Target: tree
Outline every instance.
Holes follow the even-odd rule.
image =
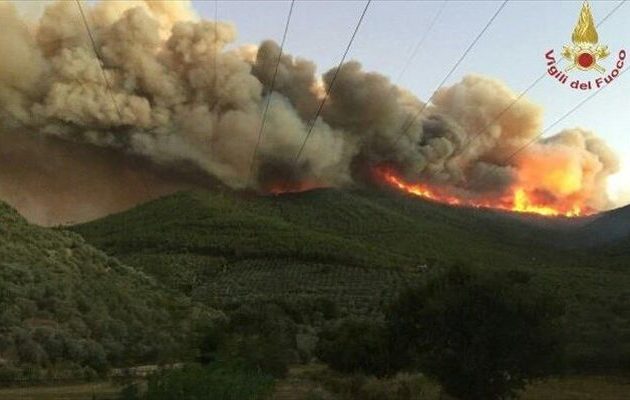
[[[226,321],[218,320],[206,326],[201,328],[199,334],[200,338],[199,341],[199,353],[197,360],[203,365],[207,365],[217,360],[220,347],[226,342],[227,336],[227,326]]]
[[[243,370],[260,371],[278,378],[286,375],[289,364],[298,358],[296,347],[296,328],[294,324],[281,308],[271,304],[263,304],[251,305],[242,305],[231,313],[228,321],[218,321],[200,330],[199,351],[198,361],[205,365],[210,365],[217,362],[237,364]]]
[[[288,371],[288,366],[298,358],[296,348],[296,328],[293,322],[280,307],[272,304],[260,304],[256,305],[244,305],[231,314],[229,323],[230,335],[221,350],[224,359],[238,360],[244,368],[267,373],[277,378],[284,377]]]
[[[405,291],[393,305],[388,316],[388,324],[399,350],[412,364],[440,382],[445,392],[460,399],[473,400],[493,400],[514,398],[520,389],[533,379],[545,377],[556,371],[560,364],[563,349],[561,316],[564,310],[551,296],[535,292],[527,283],[522,274],[496,274],[489,276],[477,275],[458,266],[436,276],[424,285]]]
[[[381,322],[360,318],[347,318],[324,330],[320,333],[316,353],[318,357],[332,368],[340,372],[353,373],[357,372],[379,376],[387,375],[393,368],[391,361],[390,342],[386,326]]]

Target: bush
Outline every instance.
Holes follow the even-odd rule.
[[[199,343],[198,347],[199,353],[197,359],[202,365],[207,365],[217,360],[219,351],[221,347],[227,340],[227,322],[220,320],[211,323],[210,325],[200,328],[198,333],[199,337]]]
[[[139,390],[137,384],[131,383],[124,387],[121,392],[118,398],[118,400],[140,400],[141,398]]]
[[[21,373],[20,369],[10,365],[0,365],[0,387],[7,385],[7,386],[11,384],[20,378]]]
[[[245,305],[232,312],[228,321],[217,323],[206,328],[201,339],[199,349],[200,353],[199,360],[204,364],[211,364],[218,361],[237,363],[244,369],[263,372],[279,378],[285,376],[291,363],[298,360],[296,337],[297,331],[295,325],[282,309],[270,304],[264,305]]]
[[[408,349],[409,359],[417,362],[416,366],[439,381],[447,393],[462,399],[487,400],[511,398],[531,380],[543,377],[558,370],[563,348],[560,319],[563,309],[549,296],[537,293],[524,285],[522,277],[515,279],[507,274],[495,275],[486,277],[474,274],[462,268],[454,268],[435,277],[426,284],[403,293],[393,306],[389,315],[389,325],[401,349]]]
[[[391,372],[394,368],[389,337],[386,326],[382,323],[366,319],[348,318],[321,332],[316,352],[318,357],[332,368],[341,372],[357,372],[381,376]]]
[[[260,371],[278,378],[286,376],[288,369],[290,363],[296,358],[295,353],[286,347],[284,342],[269,336],[253,335],[239,335],[237,334],[230,337],[222,349],[221,356],[223,360],[236,363],[246,370],[255,371]]]

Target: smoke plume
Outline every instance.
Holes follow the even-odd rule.
[[[547,205],[578,201],[586,207],[599,210],[610,206],[605,189],[606,178],[619,168],[615,154],[593,133],[576,127],[534,144],[504,165],[506,157],[536,136],[542,128],[542,110],[524,98],[494,121],[518,96],[499,81],[477,75],[467,76],[459,83],[439,90],[421,118],[413,118],[424,103],[380,74],[364,71],[356,60],[343,64],[323,111],[316,121],[301,157],[294,161],[320,103],[336,71],[331,70],[318,77],[313,62],[283,53],[273,89],[269,90],[280,51],[276,42],[266,41],[258,46],[226,47],[236,40],[236,27],[226,22],[198,20],[186,1],[108,1],[84,8],[96,43],[95,54],[75,2],[61,1],[50,4],[37,22],[22,20],[11,3],[0,2],[0,55],[0,197],[16,206],[33,221],[48,223],[87,220],[206,180],[199,176],[211,177],[232,188],[270,192],[322,186],[374,185],[374,170],[385,166],[394,170],[406,181],[430,183],[455,196],[471,198],[501,197],[517,186]],[[262,140],[254,159],[262,113],[268,99],[270,104]]]

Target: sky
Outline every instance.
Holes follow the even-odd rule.
[[[423,100],[427,100],[501,4],[501,1],[449,1],[424,43],[401,77],[401,71],[444,1],[433,1],[373,1],[348,56],[362,63],[365,70],[380,72],[411,91]],[[563,45],[571,43],[571,34],[579,16],[582,1],[536,1],[511,0],[446,83],[453,84],[467,74],[477,73],[499,78],[519,94],[530,86],[546,69],[545,53],[552,48],[559,57]],[[315,61],[321,73],[338,64],[366,1],[316,1],[298,0],[295,5],[285,47],[286,52]],[[610,179],[609,190],[612,197],[625,203],[630,202],[630,75],[624,74],[551,130],[550,135],[568,127],[580,126],[595,131],[615,149],[622,161],[622,172]],[[216,3],[219,19],[234,22],[239,32],[237,44],[258,43],[265,39],[281,40],[290,1],[223,1]],[[592,93],[574,90],[546,77],[528,93],[526,97],[545,108],[545,127],[552,124]],[[619,49],[630,49],[630,4],[623,4],[598,30],[601,44],[608,45],[612,55],[601,62],[602,66],[612,69]],[[621,1],[590,1],[595,22],[599,21]],[[202,18],[215,19],[215,0],[193,1],[193,6]],[[571,78],[590,80],[599,76],[596,71],[580,72],[571,73]]]
[[[426,101],[500,6],[502,1],[449,0],[385,1],[373,0],[347,58],[361,62],[365,70],[380,72]],[[524,91],[546,70],[545,52],[553,48],[559,59],[562,46],[571,43],[571,34],[579,16],[582,1],[510,0],[476,45],[446,82],[449,86],[471,72],[486,75],[503,81],[517,93]],[[338,64],[365,4],[364,0],[296,0],[285,48],[286,52],[314,61],[320,74]],[[554,134],[565,128],[578,126],[595,131],[616,151],[622,162],[622,171],[609,180],[610,196],[619,204],[630,204],[630,73],[623,75],[550,130],[549,134]],[[234,22],[239,33],[235,46],[246,44],[257,44],[266,38],[280,42],[290,4],[290,0],[192,0],[192,6],[202,19],[214,19],[216,9],[219,20]],[[590,4],[596,22],[602,19],[619,4],[624,3],[598,30],[600,43],[609,46],[612,55],[600,63],[608,70],[612,69],[620,49],[630,50],[630,5],[622,0],[591,0]],[[545,128],[553,124],[592,93],[573,90],[548,76],[527,93],[527,98],[545,108]],[[594,71],[573,71],[570,78],[592,80],[601,75]],[[417,44],[427,31],[427,39],[401,76],[402,71]],[[432,30],[427,29],[441,6],[443,10]]]

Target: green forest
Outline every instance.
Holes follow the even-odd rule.
[[[317,387],[302,398],[369,398],[366,393],[377,393],[380,399],[435,398],[440,390],[463,399],[495,398],[487,393],[470,394],[473,387],[484,386],[503,356],[517,361],[509,363],[513,377],[495,390],[511,397],[537,378],[571,375],[624,375],[630,363],[630,277],[622,239],[610,246],[588,247],[588,223],[515,215],[479,209],[454,208],[386,192],[317,190],[309,192],[265,197],[252,197],[230,192],[181,192],[96,221],[71,227],[44,228],[31,225],[5,204],[0,207],[1,314],[0,349],[0,380],[4,385],[59,380],[100,380],[133,366],[185,363],[187,367],[156,373],[141,385],[131,379],[121,385],[121,399],[170,399],[169,390],[183,393],[205,381],[204,393],[224,393],[211,398],[267,398],[282,389],[296,373]],[[504,346],[504,353],[490,354],[486,344],[474,342],[477,353],[488,367],[487,375],[472,376],[463,390],[444,377],[476,375],[469,370],[453,371],[450,363],[476,365],[479,359],[452,359],[425,349],[441,348],[436,338],[411,328],[418,323],[453,339],[472,326],[486,342],[523,342],[522,346]],[[470,319],[470,326],[454,326],[435,315],[489,315],[488,319]],[[520,364],[527,347],[546,349],[545,356]],[[455,354],[469,354],[465,344]],[[514,329],[528,336],[513,335]]]

